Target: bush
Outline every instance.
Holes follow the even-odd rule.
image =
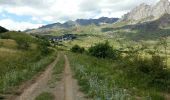
[[[77,53],[82,53],[86,50],[84,48],[77,45],[74,45],[71,49],[72,52]]]
[[[16,40],[16,41],[18,45],[18,49],[27,50],[29,49],[30,45],[28,41],[24,39],[20,38]]]
[[[50,43],[48,41],[44,40],[40,40],[38,44],[39,44],[38,47],[41,52],[42,55],[46,55],[52,52],[52,50],[48,48],[50,45]]]
[[[110,45],[108,41],[104,42],[106,43],[99,43],[95,45],[90,47],[89,50],[88,49],[90,55],[100,58],[118,58],[116,56],[118,55],[115,49],[114,51],[111,45]]]
[[[143,56],[137,53],[129,53],[130,56],[126,58],[126,57],[122,60],[124,64],[125,68],[124,66],[125,74],[126,72],[128,78],[135,79],[135,78],[138,79],[139,82],[135,84],[143,83],[147,85],[145,86],[155,87],[161,90],[168,91],[170,90],[170,85],[169,87],[170,79],[169,81],[170,77],[169,74],[170,74],[166,68],[166,66],[164,62],[164,58],[163,58],[158,54],[151,54],[151,57]],[[144,78],[141,78],[142,77]]]

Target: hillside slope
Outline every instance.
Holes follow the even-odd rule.
[[[0,33],[7,32],[8,30],[3,27],[0,26]]]
[[[52,61],[54,57],[53,50],[50,49],[48,44],[46,41],[32,36],[25,33],[19,32],[7,32],[3,33],[0,33],[0,98],[7,98],[5,97],[11,94],[16,93],[15,88],[23,82],[30,79],[33,76],[43,69],[44,69],[44,67]]]

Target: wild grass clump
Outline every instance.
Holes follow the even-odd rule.
[[[44,92],[42,93],[38,96],[34,99],[36,100],[54,100],[54,95],[52,93]]]
[[[11,70],[7,70],[6,73],[5,73],[2,75],[0,75],[0,93],[7,93],[5,92],[9,91],[9,89],[22,83],[22,82],[27,80],[34,76],[36,73],[44,69],[45,69],[46,66],[54,60],[55,54],[51,54],[53,55],[50,55],[36,62],[28,63],[26,63],[20,66],[20,67],[16,65],[12,65],[15,66],[17,67],[15,67],[9,66],[9,68],[13,68]]]
[[[85,52],[85,49],[84,48],[79,46],[80,45],[74,45],[70,50],[75,53],[81,53]]]
[[[80,76],[76,76],[80,79],[80,84],[83,85],[84,83],[83,90],[85,90],[87,92],[88,96],[93,98],[95,100],[123,100],[131,97],[130,96],[130,95],[126,89],[119,88],[115,83],[114,80],[110,80],[109,78],[102,79],[101,80],[99,76],[96,72],[92,72],[90,73],[86,72],[84,68],[82,67],[84,66],[78,65],[80,66],[76,66],[75,70],[79,75]],[[88,86],[85,86],[86,85]]]
[[[169,92],[170,88],[169,86],[170,82],[170,73],[168,71],[166,64],[165,65],[164,60],[161,56],[156,54],[152,54],[151,57],[142,56],[138,54],[134,53],[136,54],[130,55],[132,56],[127,56],[120,61],[120,67],[122,66],[124,68],[124,72],[125,72],[127,76],[126,77],[130,80],[135,80],[133,84],[139,86],[140,88],[144,88],[151,87],[158,90]],[[142,85],[140,84],[143,83]],[[142,77],[144,78],[141,78]]]
[[[75,73],[75,77],[79,80],[79,85],[81,86],[81,90],[85,92],[88,96],[89,97],[95,100],[119,100],[130,99],[130,94],[128,90],[124,88],[119,87],[119,86],[111,76],[110,72],[110,68],[108,68],[110,64],[106,61],[108,60],[94,58],[86,55],[79,55],[69,54],[69,55],[71,66]]]

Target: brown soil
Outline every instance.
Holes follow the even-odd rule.
[[[72,74],[69,61],[66,55],[64,55],[65,59],[65,67],[62,80],[59,83],[55,89],[54,93],[55,97],[55,100],[88,100],[84,98],[84,94],[83,93],[79,91],[79,87],[77,83],[77,80],[72,77],[73,74]]]

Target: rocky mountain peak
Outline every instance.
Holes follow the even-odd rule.
[[[163,8],[161,9],[168,8],[166,7],[170,6],[170,2],[167,0],[160,0],[155,6],[155,7],[159,7],[158,6]]]
[[[153,7],[152,14],[155,18],[156,19],[160,18],[162,15],[166,14],[170,14],[170,2],[167,0],[161,0]]]
[[[135,8],[130,12],[127,14],[123,16],[122,20],[128,21],[126,20],[135,21],[142,21],[140,20],[145,21],[154,20],[159,18],[163,15],[166,14],[170,14],[170,2],[167,0],[160,0],[156,5],[152,6],[148,5],[144,3],[141,4]]]
[[[149,5],[145,3],[143,3],[138,6],[140,7],[148,7]]]
[[[159,3],[169,3],[169,0],[160,0]]]

